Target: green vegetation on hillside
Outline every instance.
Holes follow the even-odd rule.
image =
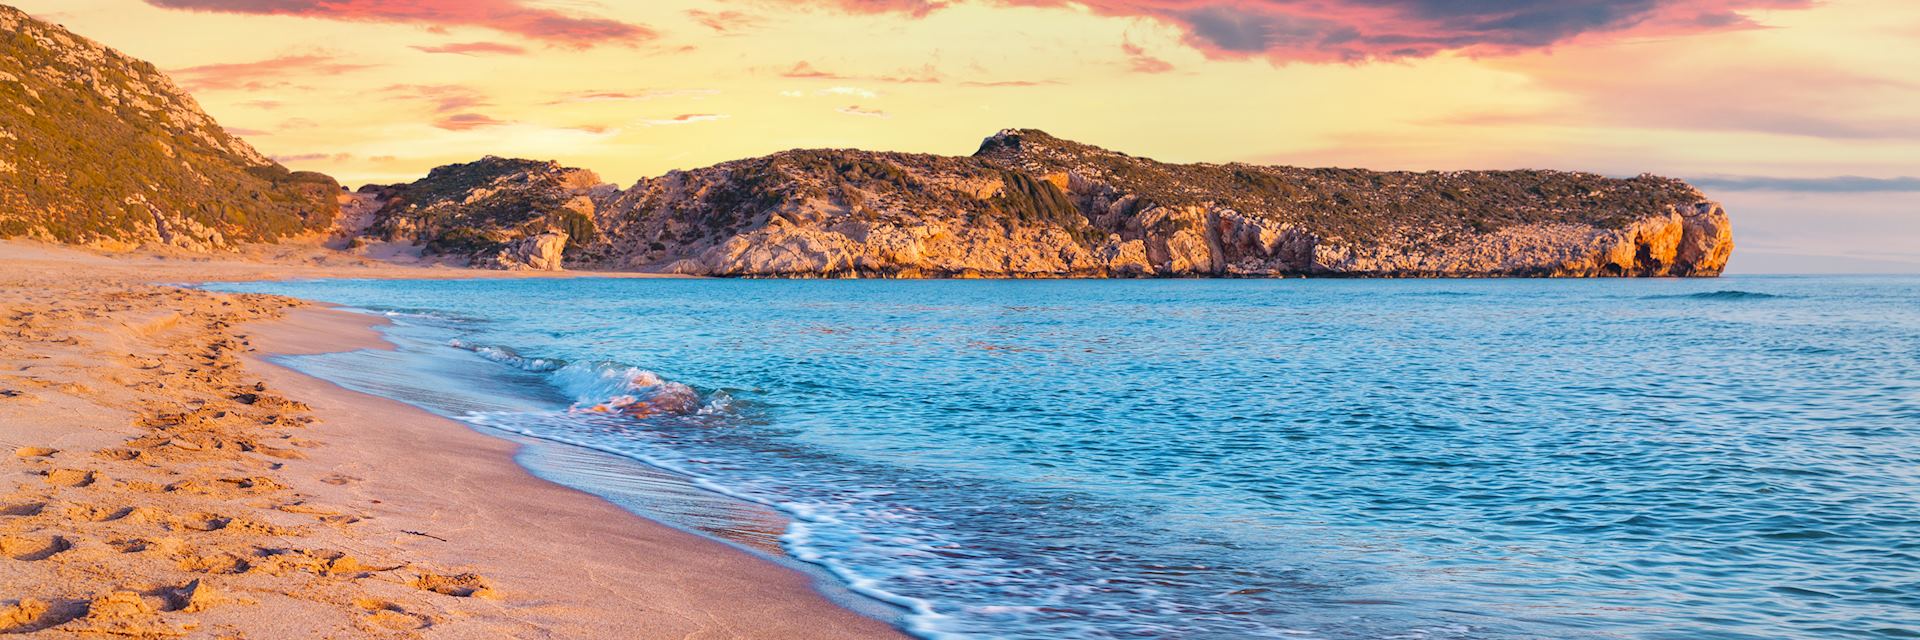
[[[93,60],[87,42],[1,6],[10,27],[0,37],[0,237],[43,234],[61,242],[138,241],[141,229],[156,226],[156,216],[190,220],[215,230],[231,241],[272,240],[330,225],[337,210],[338,183],[320,173],[294,172],[260,158],[196,110],[190,98],[177,94],[151,65],[109,52]],[[54,38],[57,33],[75,43],[71,49]]]

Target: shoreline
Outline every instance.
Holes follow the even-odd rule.
[[[488,497],[457,505],[475,510],[454,531],[492,530],[483,546],[453,551],[454,557],[502,557],[499,553],[534,554],[559,563],[620,550],[635,564],[659,564],[662,556],[682,570],[643,569],[605,560],[585,567],[581,578],[625,584],[674,584],[683,592],[648,594],[662,601],[642,608],[700,614],[692,618],[762,618],[751,632],[728,624],[728,637],[805,638],[885,637],[846,617],[857,615],[819,593],[811,576],[712,539],[639,515],[596,494],[540,477],[517,460],[527,444],[393,400],[347,389],[270,360],[276,356],[305,355],[369,348],[391,349],[376,328],[385,322],[374,316],[327,308],[305,308],[251,327],[256,350],[245,359],[269,384],[307,402],[324,419],[318,430],[356,433],[363,441],[312,458],[317,461],[354,465],[402,464],[431,473],[390,473],[390,485],[374,493],[386,496],[413,494],[412,499],[385,499],[382,506],[398,503],[446,508],[455,505],[431,504],[435,497],[463,492],[469,484],[483,485]],[[492,574],[546,593],[577,588],[579,581],[553,572],[518,572],[496,567]],[[447,519],[390,506],[378,517],[390,526],[426,532],[447,530]],[[622,620],[613,612],[595,611],[593,616],[607,625],[581,637],[614,637],[607,632],[631,633],[634,624],[660,624],[648,614]],[[592,544],[533,534],[592,531]],[[612,589],[587,601],[611,598],[634,602],[635,594]],[[657,637],[699,637],[710,628],[671,632],[658,630]],[[364,440],[369,432],[388,442],[369,445]],[[843,610],[847,616],[821,614],[825,606]],[[367,470],[367,482],[380,482],[379,471]],[[516,558],[515,565],[546,563]],[[479,522],[508,523],[499,527],[486,527]]]
[[[740,548],[637,515],[605,499],[537,476],[516,459],[524,445],[395,401],[361,394],[268,360],[278,355],[390,347],[375,327],[379,319],[274,296],[221,294],[160,284],[293,277],[488,277],[426,270],[115,258],[12,242],[0,244],[0,305],[8,344],[0,344],[0,445],[5,445],[0,504],[0,632],[105,633],[140,636],[297,638],[354,635],[413,637],[904,638],[899,629],[831,601],[807,574]]]

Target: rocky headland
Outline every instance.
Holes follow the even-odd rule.
[[[1730,221],[1722,208],[1682,181],[1652,176],[1623,179],[1561,171],[1386,172],[1224,164],[1171,165],[1060,139],[1040,131],[1009,129],[990,136],[972,156],[958,157],[836,149],[790,151],[644,179],[625,189],[599,183],[593,173],[552,163],[494,158],[440,168],[419,182],[361,190],[381,205],[367,233],[491,267],[643,270],[700,275],[762,277],[1571,276],[1712,276],[1720,273],[1732,249]]]

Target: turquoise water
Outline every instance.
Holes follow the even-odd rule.
[[[608,451],[676,471],[715,491],[782,509],[794,519],[780,541],[793,556],[823,567],[858,592],[902,609],[901,625],[926,638],[1920,638],[1920,277],[1733,277],[1714,280],[751,281],[703,280],[317,281],[221,285],[217,289],[281,293],[388,313],[400,352],[291,359],[294,364],[337,379],[377,371],[413,382],[395,396],[491,428]]]

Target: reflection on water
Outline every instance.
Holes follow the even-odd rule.
[[[784,513],[779,545],[865,594],[904,608],[908,628],[927,637],[1704,638],[1913,637],[1920,624],[1920,279],[1898,277],[1629,281],[1300,281],[910,282],[599,280],[255,283],[224,288],[285,293],[395,313],[401,352],[307,358],[298,365],[501,431],[646,462],[671,474],[594,463],[578,449],[527,462],[544,476],[605,493],[631,490],[683,525],[763,548]]]

